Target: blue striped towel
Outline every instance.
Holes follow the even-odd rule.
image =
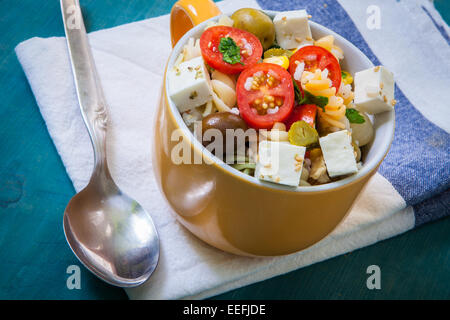
[[[271,258],[251,258],[235,256],[210,247],[193,236],[177,223],[156,187],[152,174],[149,138],[153,132],[150,125],[158,101],[159,87],[151,84],[161,83],[164,65],[170,52],[168,15],[91,33],[89,37],[108,103],[110,120],[108,150],[113,175],[120,186],[152,213],[161,238],[161,261],[155,273],[147,283],[137,288],[126,290],[131,299],[145,299],[204,298],[297,269],[377,242],[449,214],[450,148],[449,132],[450,128],[450,52],[448,27],[427,0],[408,1],[340,0],[259,0],[229,0],[218,3],[224,13],[230,13],[241,7],[260,7],[271,10],[290,10],[306,8],[313,20],[337,32],[360,48],[376,65],[383,64],[396,75],[396,131],[392,148],[376,175],[370,180],[347,217],[335,231],[317,244],[301,252],[286,256]],[[33,38],[18,45],[16,52],[32,88],[46,125],[76,190],[80,190],[88,181],[93,161],[90,143],[78,107],[64,38]],[[380,10],[381,28],[372,30],[367,27],[368,8],[374,4]]]

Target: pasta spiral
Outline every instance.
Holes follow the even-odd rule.
[[[327,96],[329,99],[328,103],[323,110],[319,108],[319,123],[324,130],[330,132],[349,128],[348,122],[345,116],[347,106],[353,101],[354,95],[350,84],[341,83],[341,84],[337,93],[335,87],[331,87],[331,80],[327,79],[328,72],[318,70],[313,74],[310,73],[305,75],[305,79],[302,75],[302,86],[305,80],[305,89],[316,95]],[[341,48],[334,44],[334,37],[331,35],[327,35],[317,40],[314,44],[323,48],[331,52],[338,60],[344,58],[343,52]],[[326,86],[326,82],[328,82],[328,86]]]
[[[307,91],[316,96],[324,96],[328,98],[328,104],[324,107],[325,111],[318,107],[319,116],[319,120],[321,127],[326,129],[332,127],[345,130],[346,126],[342,121],[345,116],[346,109],[343,98],[336,95],[336,88],[332,87],[331,81],[328,77],[328,70],[326,69],[322,71],[316,68],[315,72],[303,71],[301,79],[302,88]]]

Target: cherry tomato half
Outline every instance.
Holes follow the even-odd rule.
[[[291,76],[285,69],[278,65],[267,63],[260,63],[246,69],[241,73],[238,79],[236,88],[237,96],[237,101],[241,117],[245,120],[248,125],[254,128],[261,129],[271,129],[275,122],[281,122],[287,118],[293,109],[294,101],[294,88]]]
[[[339,90],[340,85],[341,81],[341,69],[338,60],[334,57],[332,53],[325,49],[321,47],[315,46],[305,46],[296,51],[290,58],[289,71],[293,77],[297,65],[296,61],[304,62],[305,66],[303,70],[313,72],[318,68],[321,70],[328,69],[328,76],[332,82],[332,86]],[[299,82],[297,82],[299,86],[301,86]]]
[[[225,26],[215,26],[209,28],[202,33],[200,40],[200,46],[202,55],[207,64],[213,68],[227,74],[235,74],[240,72],[246,68],[257,63],[261,57],[263,50],[262,46],[258,38],[254,35],[246,31],[231,27]],[[219,45],[222,38],[226,38],[231,37],[240,49],[241,63],[230,64],[223,60],[223,55],[219,50]]]
[[[293,110],[289,116],[284,122],[285,126],[286,124],[286,129],[289,130],[292,124],[295,122],[303,120],[309,124],[314,128],[315,128],[315,122],[317,110],[317,106],[312,104],[304,104],[306,105],[294,106]]]

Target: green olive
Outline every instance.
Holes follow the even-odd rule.
[[[225,153],[226,149],[226,129],[232,129],[234,130],[241,129],[245,131],[248,128],[246,122],[239,116],[233,113],[229,112],[216,112],[218,113],[213,113],[203,118],[202,123],[202,133],[204,138],[205,132],[209,129],[215,129],[219,130],[222,136],[224,149],[223,150]],[[206,139],[202,141],[204,146],[207,146],[215,140],[214,136],[217,133],[211,132],[211,139]],[[237,139],[235,139],[235,148],[237,145]]]
[[[316,130],[310,125],[306,122],[302,120],[303,121],[298,121],[292,124],[291,128],[289,130],[288,135],[290,143],[298,146],[311,147],[317,145],[319,136]]]
[[[234,22],[234,27],[247,31],[255,35],[260,41],[262,45],[264,50],[268,49],[274,42],[275,38],[275,30],[274,25],[270,17],[265,14],[257,9],[247,8],[242,8],[233,13],[231,17]]]

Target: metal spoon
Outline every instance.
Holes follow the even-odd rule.
[[[71,199],[64,213],[64,230],[66,238],[72,250],[81,262],[98,277],[110,284],[122,287],[129,287],[136,286],[146,281],[156,268],[159,256],[159,238],[151,217],[137,202],[123,193],[114,182],[108,169],[105,144],[107,120],[106,103],[91,53],[78,0],[61,0],[61,6],[65,30],[78,99],[82,115],[90,136],[94,152],[94,169],[89,184]]]

